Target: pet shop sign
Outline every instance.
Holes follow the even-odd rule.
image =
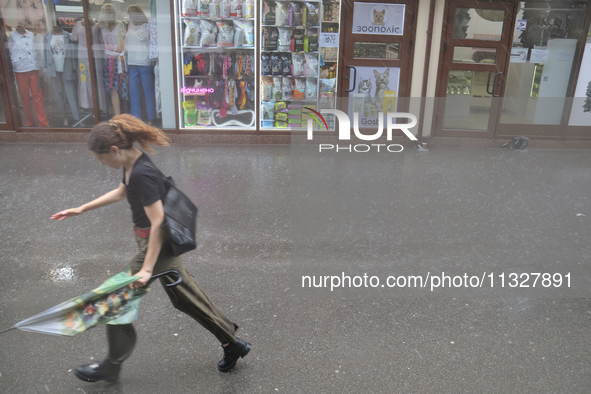
[[[405,5],[401,4],[369,3],[364,3],[354,2],[353,29],[353,33],[360,34],[393,35],[403,35],[404,27]]]

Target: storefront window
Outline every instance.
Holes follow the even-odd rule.
[[[310,112],[326,108],[334,108],[337,88],[338,40],[340,13],[340,1],[274,1],[262,0],[260,18],[262,26],[261,37],[260,89],[261,93],[261,129],[305,129]]]
[[[529,3],[521,2],[514,27],[513,40],[507,77],[505,96],[501,118],[502,124],[516,124],[557,125],[561,124],[572,74],[577,60],[576,56],[578,41],[584,33],[583,29],[586,11],[585,5],[577,2],[552,1],[545,3]]]
[[[40,0],[16,1],[2,0],[4,24],[7,36],[6,53],[13,85],[19,124],[26,127],[90,128],[98,121],[105,121],[118,114],[129,113],[151,124],[168,128],[175,128],[172,64],[172,44],[170,30],[170,3],[143,0],[132,3],[119,1],[107,2],[90,0],[86,5],[89,14],[84,19],[84,5],[79,1],[46,1]],[[160,62],[160,53],[169,55],[164,62]],[[95,119],[95,105],[98,109],[99,119]],[[163,67],[167,73],[161,73]],[[89,41],[92,45],[89,52]]]
[[[101,50],[97,84],[99,96],[104,95],[107,102],[106,110],[101,110],[101,120],[105,120],[116,114],[128,113],[152,125],[168,127],[162,121],[162,86],[172,87],[172,78],[166,86],[162,84],[159,59],[160,47],[171,46],[170,41],[159,40],[159,35],[156,0],[132,3],[120,2],[107,3],[100,5],[90,3],[90,18],[97,23],[98,41]],[[164,17],[169,19],[169,11],[165,8]]]
[[[255,20],[257,5],[254,0],[208,1],[183,0],[178,3],[176,19],[177,23],[177,45],[180,50],[177,56],[179,88],[178,86],[180,123],[182,128],[197,128],[256,129],[256,92],[255,77],[258,63],[255,53],[257,38],[255,34]]]

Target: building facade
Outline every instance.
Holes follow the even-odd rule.
[[[97,123],[126,112],[178,136],[195,136],[210,141],[248,143],[289,142],[291,134],[304,133],[312,112],[333,108],[358,114],[361,129],[375,129],[381,112],[411,112],[420,120],[412,130],[420,139],[471,138],[495,141],[518,135],[541,140],[576,141],[591,140],[591,39],[589,35],[591,5],[586,1],[493,1],[441,0],[357,1],[177,0],[165,1],[51,0],[1,1],[0,99],[0,141],[39,140],[79,140]],[[319,131],[335,129],[335,119],[326,115],[327,125],[314,124]]]

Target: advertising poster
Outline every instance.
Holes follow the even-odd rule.
[[[359,126],[378,126],[378,113],[395,112],[397,107],[396,99],[398,95],[399,88],[400,68],[390,67],[356,67],[357,73],[355,91],[350,93],[349,108],[349,114],[351,119],[353,119],[353,113],[359,113]]]

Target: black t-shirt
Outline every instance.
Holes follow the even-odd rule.
[[[127,198],[132,212],[132,219],[135,226],[142,228],[148,228],[151,224],[143,208],[165,198],[166,192],[164,182],[160,173],[156,168],[142,163],[148,162],[153,164],[148,155],[142,152],[142,154],[134,164],[129,180],[129,184],[126,187]],[[125,169],[123,169],[123,179],[122,181],[125,185]]]

